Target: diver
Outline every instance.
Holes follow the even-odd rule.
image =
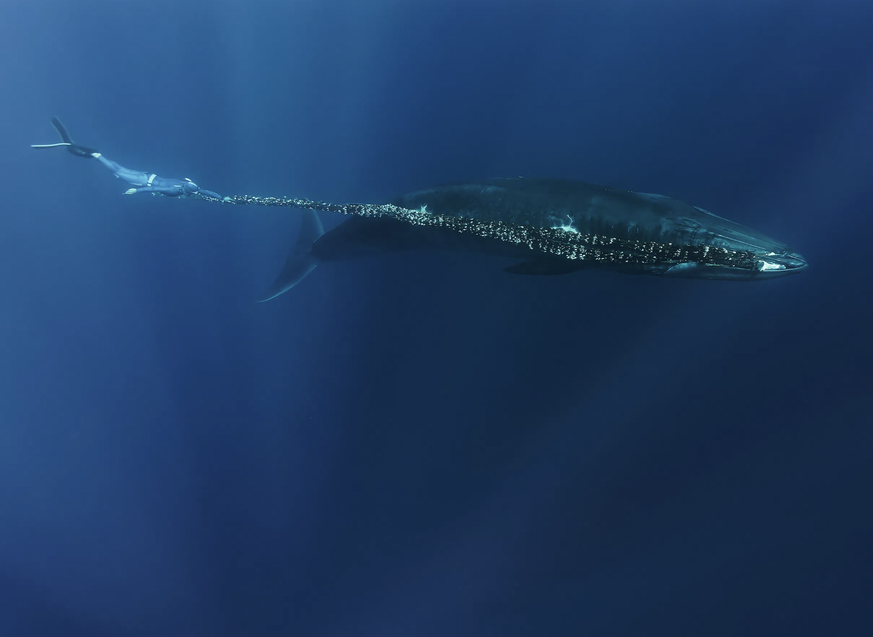
[[[223,202],[232,201],[212,191],[201,188],[188,178],[182,179],[166,178],[160,177],[155,174],[128,169],[105,157],[97,150],[74,143],[64,126],[57,117],[53,117],[51,121],[63,142],[51,144],[31,145],[34,149],[64,147],[71,153],[79,157],[96,159],[109,169],[115,176],[133,186],[123,194],[149,193],[173,197],[201,197]]]

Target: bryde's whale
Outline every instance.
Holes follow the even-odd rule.
[[[370,254],[416,249],[471,250],[518,260],[503,271],[514,274],[555,275],[591,268],[638,274],[704,279],[763,280],[800,272],[808,267],[804,258],[784,244],[750,228],[668,196],[619,190],[575,181],[513,178],[443,186],[406,193],[387,205],[355,204],[326,204],[303,199],[277,199],[236,196],[234,204],[292,205],[304,208],[301,230],[282,271],[261,300],[273,299],[298,283],[321,262],[344,260]],[[315,210],[337,211],[355,216],[325,234]]]

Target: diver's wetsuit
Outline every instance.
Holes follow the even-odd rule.
[[[63,125],[57,117],[53,117],[52,122],[63,142],[53,144],[33,145],[34,148],[42,148],[65,147],[71,153],[77,156],[97,159],[117,177],[134,187],[129,189],[124,194],[148,193],[159,194],[172,197],[201,196],[207,197],[222,201],[222,197],[213,191],[202,189],[189,179],[162,178],[154,174],[124,168],[114,161],[110,160],[94,149],[75,144]]]
[[[128,169],[105,157],[98,152],[93,152],[91,156],[97,159],[112,172],[118,178],[134,186],[126,191],[125,194],[148,193],[159,194],[172,197],[199,195],[221,200],[221,196],[214,192],[201,188],[189,179],[162,178],[154,174]]]

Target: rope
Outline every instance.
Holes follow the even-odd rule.
[[[586,234],[560,228],[542,228],[493,220],[482,220],[432,213],[422,210],[413,210],[390,204],[337,204],[300,198],[261,197],[250,195],[237,195],[223,199],[223,203],[277,207],[292,207],[373,218],[391,218],[420,227],[445,228],[461,234],[470,234],[511,244],[527,246],[531,250],[567,259],[607,264],[660,264],[667,265],[692,262],[708,265],[722,265],[754,270],[760,260],[754,253],[747,251],[736,251],[708,245],[689,245],[627,239],[595,234]],[[210,201],[218,201],[204,196],[200,198]]]

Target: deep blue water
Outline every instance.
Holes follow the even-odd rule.
[[[0,233],[0,636],[212,636],[843,635],[871,635],[873,438],[871,239],[873,235],[873,7],[863,2],[383,2],[18,1],[0,9],[0,128],[3,196]],[[812,265],[803,275],[755,284],[582,273],[560,277],[512,277],[486,257],[409,254],[320,267],[293,291],[268,304],[254,303],[281,267],[299,224],[294,210],[235,207],[122,193],[126,187],[94,162],[28,145],[55,141],[50,117],[62,118],[76,139],[131,167],[194,180],[223,194],[295,195],[335,201],[386,201],[398,193],[450,181],[517,175],[569,178],[682,198],[796,246]]]

